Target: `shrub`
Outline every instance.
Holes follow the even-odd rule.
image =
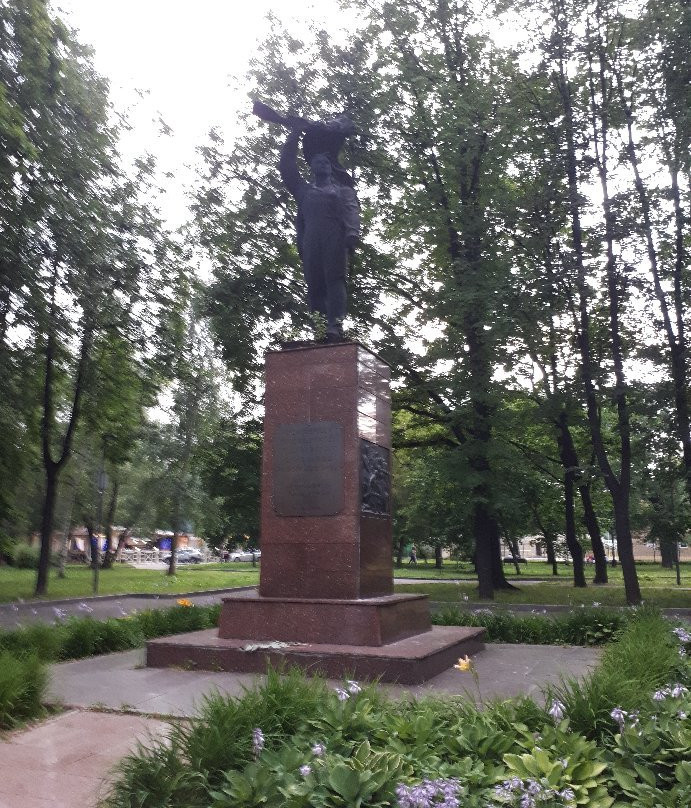
[[[118,651],[127,650],[141,646],[144,642],[144,636],[138,624],[134,621],[127,619],[111,619],[100,621],[87,617],[85,618],[72,618],[66,621],[60,628],[62,642],[58,651],[58,658],[63,660],[76,659]]]
[[[18,542],[9,548],[8,561],[10,565],[18,568],[29,569],[38,569],[39,562],[40,548],[30,546],[23,542]]]
[[[12,563],[15,540],[3,531],[0,530],[0,564],[6,563],[8,564]]]
[[[22,721],[39,715],[42,709],[41,704],[47,680],[47,672],[36,655],[17,657],[3,650],[0,654],[0,728],[5,729],[15,726]]]
[[[35,654],[43,661],[62,661],[135,648],[144,644],[147,639],[177,633],[212,627],[217,624],[221,606],[214,605],[206,607],[175,607],[168,609],[146,611],[123,618],[113,618],[101,621],[88,617],[73,617],[53,625],[37,623],[16,630],[0,632],[0,650],[7,650],[18,656]]]
[[[544,644],[601,645],[612,641],[618,637],[631,619],[631,612],[610,609],[592,608],[580,608],[567,613],[553,616],[529,614],[519,616],[507,611],[493,611],[489,609],[461,610],[456,607],[447,607],[432,615],[433,622],[438,625],[459,625],[483,627],[487,629],[486,639],[490,642]]]
[[[549,688],[549,695],[563,704],[573,729],[592,739],[614,733],[615,723],[610,715],[615,706],[627,712],[649,711],[651,706],[650,695],[676,676],[680,668],[679,644],[672,633],[672,626],[658,613],[648,610],[638,610],[634,615],[618,641],[605,648],[599,666],[582,680],[564,680],[560,686]]]

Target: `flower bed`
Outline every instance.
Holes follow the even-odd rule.
[[[601,666],[581,682],[569,682],[547,694],[544,706],[526,698],[479,708],[459,698],[390,701],[375,687],[348,681],[335,690],[319,679],[308,680],[298,674],[270,672],[265,683],[237,698],[214,696],[206,700],[197,720],[174,726],[169,742],[154,740],[120,763],[118,779],[104,805],[110,808],[314,808],[433,808],[501,808],[550,808],[580,805],[597,808],[628,804],[643,808],[681,808],[691,803],[691,731],[686,716],[691,709],[688,687],[691,674],[687,653],[691,636],[654,613],[640,612],[633,616],[618,640],[605,648]],[[473,675],[472,664],[458,664],[458,676]],[[615,687],[614,671],[623,687]]]

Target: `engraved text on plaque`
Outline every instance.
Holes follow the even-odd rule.
[[[328,516],[340,513],[344,506],[343,476],[344,472],[344,450],[343,427],[335,422],[323,421],[311,423],[280,424],[275,432],[273,448],[273,500],[275,513],[284,516]]]

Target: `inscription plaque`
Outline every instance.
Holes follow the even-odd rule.
[[[329,516],[339,514],[344,508],[344,442],[342,425],[336,422],[325,421],[312,423],[282,424],[277,427],[273,447],[273,503],[276,514],[284,516]]]
[[[361,512],[366,514],[384,516],[389,515],[390,488],[389,452],[387,448],[375,444],[363,439],[361,443]]]

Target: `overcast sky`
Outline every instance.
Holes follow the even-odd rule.
[[[205,141],[205,136],[211,126],[220,125],[226,135],[231,136],[235,130],[238,111],[249,105],[245,92],[231,89],[231,77],[244,74],[258,43],[268,29],[266,14],[271,11],[281,18],[304,22],[317,21],[333,27],[341,18],[336,0],[161,0],[53,0],[53,5],[60,17],[77,30],[79,40],[94,47],[95,67],[111,81],[111,97],[118,110],[128,110],[134,129],[123,142],[123,153],[132,157],[147,151],[156,155],[163,170],[176,173],[164,210],[174,227],[185,221],[186,209],[182,188],[193,176],[185,167],[195,161],[194,149]],[[170,137],[159,136],[159,127],[152,123],[158,111],[173,133]]]

